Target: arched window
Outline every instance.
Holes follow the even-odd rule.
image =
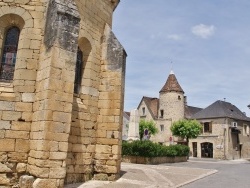
[[[83,53],[79,47],[78,46],[77,57],[77,58],[75,70],[75,76],[74,89],[74,93],[79,94],[81,86],[82,75],[83,61]]]
[[[20,33],[20,29],[18,27],[14,26],[13,26],[6,31],[4,44],[3,46],[3,50],[0,68],[0,81],[5,81],[9,82],[13,80],[14,70],[15,69],[16,57],[18,46],[19,37]]]

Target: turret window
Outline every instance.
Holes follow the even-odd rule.
[[[164,110],[160,110],[160,118],[163,118],[164,114]]]
[[[18,44],[19,40],[20,30],[18,27],[14,26],[13,26],[6,31],[4,44],[3,46],[3,50],[0,67],[0,81],[9,82],[10,82],[13,80],[15,67],[17,50],[18,48]]]

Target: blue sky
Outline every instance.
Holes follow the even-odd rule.
[[[250,116],[250,111],[247,107],[250,102],[250,0],[122,0],[115,11],[113,21],[113,30],[115,34],[124,47],[128,55],[126,67],[125,106],[125,110],[129,111],[137,107],[142,97],[142,96],[155,97],[159,97],[159,92],[166,81],[172,66],[174,72],[188,99],[188,105],[204,108],[216,101],[225,99]]]

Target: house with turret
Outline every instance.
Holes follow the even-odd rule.
[[[186,96],[184,96],[184,91],[180,85],[173,71],[171,71],[168,77],[166,82],[162,88],[159,92],[159,98],[155,98],[143,96],[138,106],[139,114],[141,119],[154,120],[159,131],[157,135],[151,136],[150,140],[154,141],[159,143],[168,145],[174,142],[174,138],[173,137],[170,128],[173,122],[177,121],[186,117],[191,117],[195,113],[201,109],[199,108],[188,106],[186,102]],[[176,137],[175,141],[178,141]]]
[[[165,84],[159,92],[159,98],[155,98],[143,96],[138,106],[139,115],[141,119],[152,120],[155,122],[159,132],[155,135],[151,135],[150,140],[162,144],[167,145],[179,143],[185,143],[185,141],[180,138],[173,137],[170,128],[173,122],[183,119],[195,119],[201,123],[202,127],[202,133],[195,139],[190,139],[189,143],[190,151],[190,155],[194,157],[203,158],[233,159],[246,158],[250,158],[250,118],[248,117],[235,106],[228,102],[218,100],[204,109],[187,105],[187,98],[184,94],[184,91],[178,81],[173,71],[171,71]]]

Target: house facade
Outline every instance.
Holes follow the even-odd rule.
[[[192,156],[197,157],[204,157],[222,159],[229,159],[250,158],[250,141],[249,132],[250,122],[250,118],[248,117],[235,106],[228,102],[222,101],[216,101],[211,105],[195,114],[192,118],[198,120],[202,124],[203,128],[202,133],[195,139],[190,139],[190,145]]]
[[[176,121],[192,115],[200,109],[195,107],[188,106],[186,102],[186,97],[184,96],[184,92],[179,83],[173,71],[171,71],[168,77],[166,82],[162,88],[159,92],[159,98],[154,98],[143,96],[138,106],[139,115],[141,119],[149,120],[153,120],[155,122],[159,132],[155,136],[151,135],[150,141],[151,140],[158,143],[167,145],[171,144],[175,141],[178,141],[178,138],[174,138],[170,130],[172,123]]]
[[[141,119],[152,120],[155,122],[159,132],[155,135],[150,137],[150,140],[162,144],[168,145],[178,143],[186,143],[181,138],[173,137],[170,128],[173,122],[182,119],[195,119],[199,121],[203,128],[201,134],[195,139],[189,139],[189,146],[191,150],[191,155],[195,157],[202,157],[224,159],[229,159],[250,158],[250,139],[249,134],[250,118],[248,117],[235,106],[225,101],[217,101],[211,105],[204,109],[187,105],[187,100],[183,90],[177,80],[172,70],[165,84],[159,93],[159,98],[154,98],[143,96],[138,106],[139,114]]]
[[[0,4],[0,134],[0,187],[12,187],[17,185],[18,181],[22,184],[21,187],[47,187],[51,188],[62,187],[66,184],[86,181],[92,178],[106,180],[113,180],[119,177],[121,158],[122,125],[126,53],[112,31],[112,14],[120,0],[2,0]]]

